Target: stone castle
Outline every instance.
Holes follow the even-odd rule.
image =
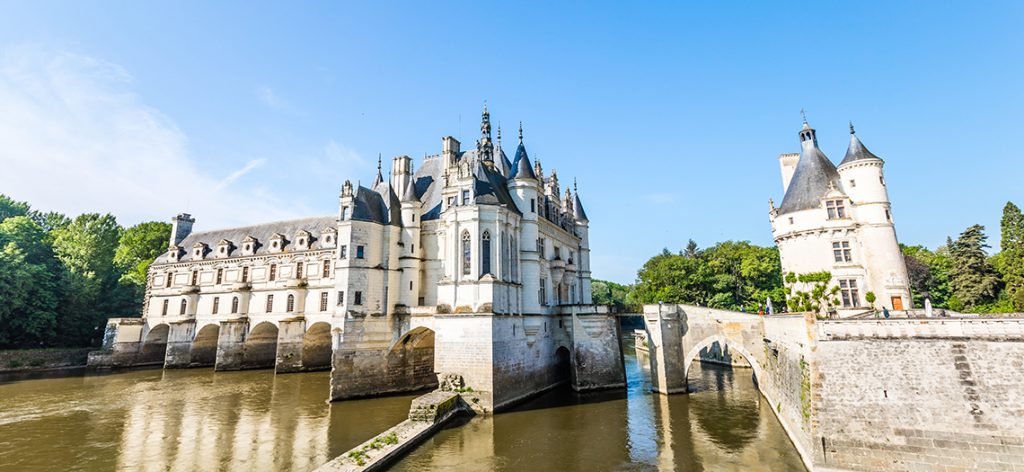
[[[912,309],[907,270],[897,239],[883,168],[884,162],[865,147],[850,127],[850,143],[844,158],[837,168],[819,148],[816,132],[805,120],[799,133],[802,151],[798,154],[781,154],[779,158],[785,195],[778,208],[771,201],[769,217],[775,242],[779,249],[783,274],[788,289],[807,291],[817,282],[797,279],[802,275],[826,272],[831,274],[830,286],[839,288],[837,312],[841,317],[883,307],[893,310]],[[868,302],[869,293],[875,295],[876,303]]]
[[[334,215],[193,233],[194,219],[186,213],[175,217],[168,251],[151,265],[142,320],[112,319],[107,339],[114,352],[137,354],[94,358],[94,363],[162,363],[168,367],[213,365],[222,370],[275,366],[279,372],[333,369],[332,398],[337,399],[435,386],[438,373],[493,395],[492,408],[570,379],[578,389],[622,384],[624,380],[618,349],[597,342],[593,351],[580,345],[590,336],[616,340],[616,320],[592,305],[588,218],[574,184],[563,192],[556,171],[546,175],[539,162],[531,163],[520,128],[517,148],[511,162],[502,149],[500,129],[492,140],[490,113],[484,108],[476,149],[463,151],[458,139],[443,137],[441,154],[425,157],[414,173],[411,157],[394,157],[388,180],[380,169],[369,188],[346,180],[340,192],[338,212]],[[589,355],[603,356],[615,354],[586,366],[612,374],[595,379],[578,369]]]

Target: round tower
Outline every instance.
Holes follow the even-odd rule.
[[[513,161],[508,183],[510,192],[522,214],[521,224],[517,238],[520,258],[518,281],[521,285],[521,310],[525,313],[541,313],[539,297],[539,281],[540,277],[539,254],[536,247],[539,236],[538,218],[543,200],[540,191],[540,183],[530,162],[523,140],[522,125],[519,126],[519,143]]]
[[[869,151],[858,138],[851,122],[850,127],[850,143],[845,157],[837,168],[844,191],[850,198],[852,206],[852,215],[858,225],[859,239],[868,279],[868,287],[877,297],[876,308],[886,307],[890,309],[899,310],[912,308],[909,287],[909,279],[904,259],[897,240],[883,168],[884,161]]]

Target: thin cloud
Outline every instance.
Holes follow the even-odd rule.
[[[253,160],[242,170],[220,180],[202,171],[188,149],[188,138],[170,118],[144,102],[132,89],[133,77],[122,67],[96,58],[32,46],[21,46],[0,50],[0,160],[0,191],[42,210],[56,210],[72,215],[88,212],[114,213],[124,225],[150,220],[165,220],[179,212],[189,211],[197,217],[197,229],[243,224],[302,216],[306,208],[300,203],[282,207],[278,193],[255,186],[234,187],[229,184],[260,165]]]
[[[652,193],[641,196],[647,202],[657,205],[667,205],[677,203],[680,197],[676,194],[670,193]]]
[[[216,186],[215,189],[219,191],[227,187],[243,176],[251,171],[264,165],[268,161],[264,157],[247,162],[243,168],[230,174],[219,182]]]
[[[297,109],[288,101],[277,95],[271,87],[267,86],[259,86],[256,90],[256,96],[263,104],[272,109],[289,113],[298,113]]]

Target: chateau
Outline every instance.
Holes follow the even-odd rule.
[[[443,137],[440,155],[426,156],[414,171],[412,158],[396,156],[387,180],[378,161],[377,175],[370,186],[343,182],[335,215],[193,233],[194,219],[186,213],[175,217],[168,251],[151,264],[143,318],[111,320],[107,337],[115,352],[138,354],[95,363],[162,363],[168,367],[213,365],[220,370],[274,366],[280,372],[333,368],[332,397],[337,399],[437,385],[437,374],[456,375],[476,389],[493,392],[506,382],[510,392],[496,392],[495,404],[568,380],[570,348],[574,343],[572,314],[599,314],[591,299],[589,222],[575,185],[563,190],[555,170],[546,176],[540,162],[530,162],[520,126],[518,145],[511,161],[502,149],[500,128],[492,141],[490,114],[485,108],[475,149],[465,151],[454,137]],[[616,319],[604,314],[599,332],[615,339]],[[577,371],[571,376],[577,387],[586,388],[586,376]],[[492,371],[512,368],[506,379]]]
[[[769,217],[775,242],[779,248],[782,268],[788,290],[809,291],[815,282],[794,280],[802,275],[826,272],[831,274],[830,286],[839,288],[837,310],[840,316],[854,314],[875,308],[880,309],[902,310],[912,308],[906,266],[897,241],[890,202],[883,170],[884,161],[869,151],[857,137],[851,123],[849,148],[837,168],[819,148],[816,132],[805,120],[800,131],[801,150],[800,154],[780,154],[779,159],[785,196],[777,209],[771,200]],[[869,292],[876,296],[874,304],[867,301]]]

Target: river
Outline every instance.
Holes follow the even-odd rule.
[[[405,418],[413,395],[328,403],[329,372],[275,375],[270,370],[215,373],[206,369],[146,370],[25,380],[0,377],[0,471],[88,470],[165,471],[220,470],[233,471],[310,470]],[[628,339],[626,349],[628,391],[576,394],[566,387],[553,390],[506,413],[463,421],[430,439],[394,467],[400,471],[445,470],[557,471],[736,470],[803,470],[799,457],[767,404],[755,389],[749,370],[708,367],[691,369],[690,395],[653,396],[644,362],[638,362]]]

